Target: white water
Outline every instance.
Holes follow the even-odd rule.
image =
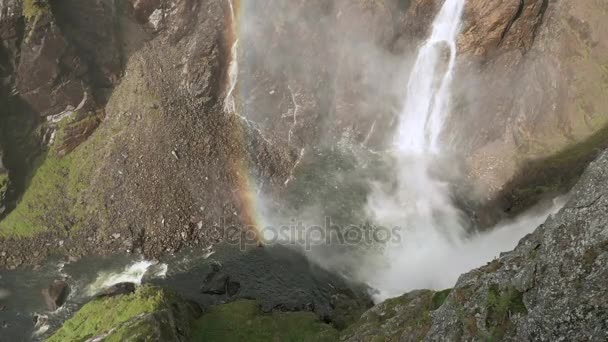
[[[552,207],[543,211],[536,210],[511,222],[499,224],[492,232],[470,236],[466,234],[461,214],[452,202],[448,185],[432,177],[429,172],[435,160],[444,157],[440,139],[449,109],[452,83],[457,56],[456,41],[466,0],[446,0],[433,24],[431,36],[420,48],[408,82],[404,106],[399,118],[399,125],[394,140],[394,156],[398,166],[396,187],[389,189],[380,184],[376,185],[368,201],[368,207],[377,222],[386,227],[400,227],[401,242],[389,243],[378,260],[373,260],[365,277],[369,285],[376,289],[375,300],[380,301],[416,289],[445,289],[453,286],[460,275],[491,260],[503,252],[513,249],[523,236],[531,232],[551,214],[560,209],[564,203],[563,199],[556,200]]]
[[[87,287],[86,292],[88,296],[93,296],[114,285],[127,282],[137,284],[141,284],[143,278],[146,273],[150,271],[152,277],[163,277],[167,274],[168,267],[165,263],[160,265],[150,261],[142,260],[126,266],[121,272],[114,272],[100,271],[95,281]],[[151,268],[156,265],[155,269]]]
[[[400,122],[395,144],[398,150],[404,154],[424,154],[428,152],[438,153],[439,149],[439,138],[444,126],[445,115],[449,105],[450,89],[453,77],[457,54],[456,38],[459,32],[461,18],[466,0],[446,0],[433,23],[431,36],[420,49],[408,82],[407,89],[406,104],[400,116]],[[443,59],[448,50],[447,66]]]
[[[228,85],[227,90],[224,101],[224,111],[228,113],[236,113],[236,103],[233,94],[237,83],[238,77],[239,68],[238,61],[238,39],[235,39],[231,48],[230,59],[228,70]],[[236,36],[237,32],[235,11],[231,0],[226,0],[229,4],[231,19],[231,29],[235,38]]]
[[[441,156],[440,139],[450,102],[451,88],[457,55],[456,39],[459,31],[465,0],[446,0],[433,22],[431,35],[420,48],[408,81],[404,107],[400,113],[398,129],[394,138],[394,156],[397,162],[397,186],[393,190],[377,185],[368,200],[369,211],[376,221],[386,227],[400,227],[401,242],[387,245],[379,264],[367,277],[371,286],[380,292],[376,299],[380,300],[418,288],[430,288],[437,289],[451,286],[463,269],[446,261],[465,244],[465,235],[460,212],[451,201],[448,185],[433,178],[429,173],[432,161]],[[471,265],[470,261],[462,264]]]

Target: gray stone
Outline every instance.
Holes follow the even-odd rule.
[[[69,286],[65,281],[60,280],[56,280],[48,287],[42,290],[42,294],[44,298],[48,311],[55,311],[64,304],[68,296],[70,291]]]

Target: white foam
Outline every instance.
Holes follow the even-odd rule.
[[[95,281],[86,288],[87,295],[92,296],[111,286],[121,283],[129,282],[130,283],[141,284],[143,278],[152,266],[156,266],[158,264],[151,261],[144,260],[128,265],[121,272],[104,271],[100,271]],[[164,277],[168,270],[168,266],[165,264],[160,264],[158,268],[154,270],[152,275],[155,277]]]

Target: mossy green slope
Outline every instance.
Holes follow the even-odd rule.
[[[256,301],[244,300],[218,306],[213,308],[196,322],[192,341],[252,341],[281,341],[286,342],[313,341],[338,341],[338,331],[331,326],[320,321],[314,313],[308,312],[278,312],[266,314],[261,312]]]
[[[133,294],[97,299],[90,302],[80,309],[73,318],[65,322],[61,329],[49,338],[48,342],[83,341],[100,336],[105,336],[105,341],[153,341],[161,339],[165,341],[180,340],[187,337],[190,327],[197,315],[197,311],[194,306],[186,302],[173,292],[152,286],[142,286]]]
[[[56,229],[68,231],[77,227],[87,218],[86,206],[83,200],[83,194],[89,185],[103,141],[101,134],[95,134],[87,141],[69,154],[62,156],[59,146],[63,139],[64,129],[70,125],[74,119],[68,116],[59,124],[54,143],[43,156],[39,158],[38,165],[28,184],[25,192],[16,207],[0,224],[0,236],[28,237],[40,232]]]

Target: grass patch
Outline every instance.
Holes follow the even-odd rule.
[[[84,341],[96,336],[112,331],[105,340],[110,341],[135,340],[140,341],[149,339],[158,330],[153,321],[136,320],[144,315],[165,310],[175,310],[175,307],[184,306],[185,302],[174,293],[160,288],[144,285],[132,294],[93,300],[85,305],[54,334],[46,341],[50,342],[71,341],[75,342]]]
[[[498,286],[493,285],[488,289],[487,306],[488,314],[487,312],[486,325],[490,335],[488,339],[491,340],[501,340],[507,333],[511,326],[511,316],[518,314],[527,314],[528,312],[523,302],[523,294],[514,288],[510,287],[503,291],[499,290]]]
[[[445,289],[447,290],[440,291],[435,293],[432,298],[431,306],[431,310],[435,310],[442,306],[445,301],[449,295],[451,293],[452,289]]]
[[[218,306],[213,308],[196,322],[192,341],[283,341],[287,342],[306,341],[338,341],[338,332],[329,325],[319,321],[318,317],[310,312],[278,312],[267,314],[261,312],[256,301],[244,300]]]

